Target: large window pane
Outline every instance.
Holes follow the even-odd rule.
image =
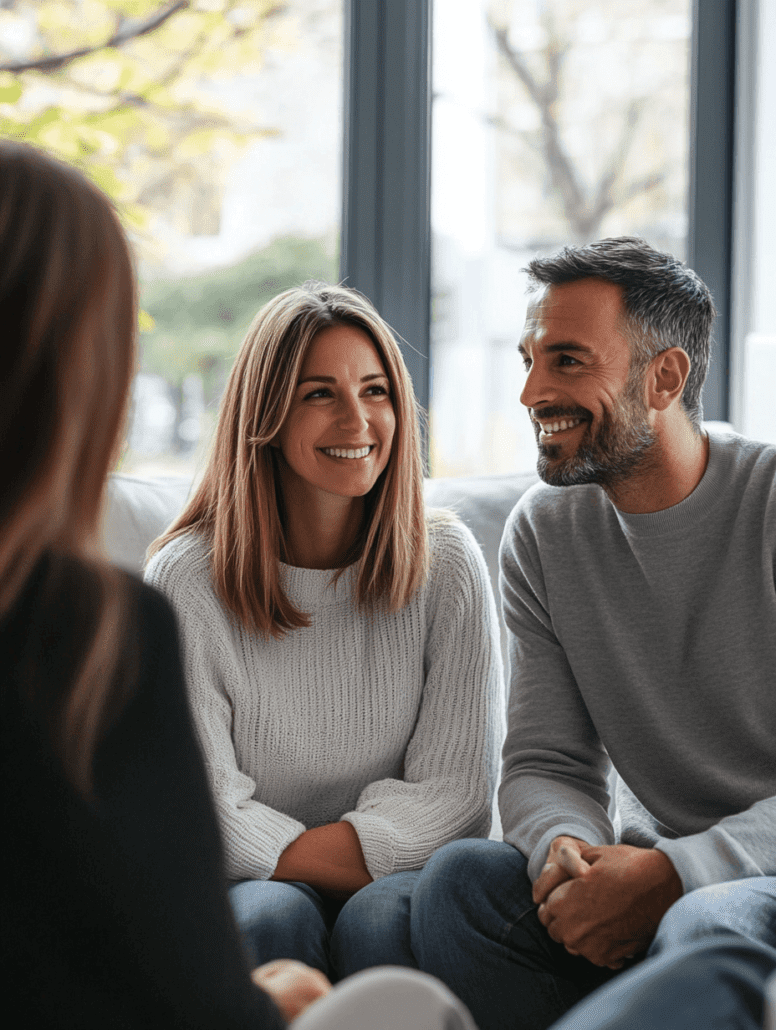
[[[437,0],[434,11],[434,88],[432,177],[432,299],[431,463],[433,475],[514,471],[535,465],[535,439],[519,397],[525,377],[516,350],[526,308],[525,280],[520,270],[533,255],[609,235],[634,234],[683,258],[686,251],[691,0],[633,0],[619,5],[593,0]]]
[[[116,199],[135,245],[144,311],[140,371],[134,383],[132,413],[121,470],[145,474],[190,473],[202,465],[226,375],[253,314],[274,293],[310,278],[336,279],[340,229],[342,109],[342,0],[192,0],[187,5],[151,0],[14,0],[0,15],[0,133],[23,137],[81,166]]]

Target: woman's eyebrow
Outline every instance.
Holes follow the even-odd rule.
[[[315,382],[336,383],[336,377],[321,375],[312,375],[299,380],[297,385],[301,385],[308,382]],[[361,377],[360,382],[365,382],[377,379],[388,379],[386,373],[372,373]]]

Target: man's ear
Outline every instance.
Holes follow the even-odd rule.
[[[666,410],[673,403],[681,398],[691,367],[691,361],[687,353],[680,347],[672,347],[656,355],[650,364],[647,375],[647,402],[649,407],[658,410]]]

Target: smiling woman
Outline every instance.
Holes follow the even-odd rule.
[[[145,576],[173,601],[182,631],[189,692],[221,822],[234,909],[252,961],[294,957],[337,979],[372,965],[417,965],[410,944],[409,899],[418,872],[437,847],[456,838],[487,836],[498,762],[502,674],[495,607],[484,559],[470,532],[450,514],[424,510],[418,414],[411,382],[392,332],[367,300],[353,290],[312,283],[283,292],[258,312],[243,344],[228,382],[209,466],[187,509],[156,544]]]
[[[396,422],[388,377],[376,348],[365,332],[353,326],[339,325],[320,331],[312,342],[302,365],[299,382],[284,424],[272,446],[279,450],[279,474],[288,515],[286,555],[293,558],[292,564],[310,568],[335,568],[340,564],[363,518],[364,499],[389,463]]]

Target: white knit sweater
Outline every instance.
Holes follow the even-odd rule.
[[[150,561],[145,578],[167,596],[178,614],[188,688],[224,836],[228,875],[232,880],[270,878],[281,852],[306,829],[344,819],[356,829],[370,874],[376,878],[398,871],[421,868],[436,848],[453,839],[487,835],[503,733],[503,678],[495,604],[483,556],[470,531],[458,521],[430,520],[431,570],[426,586],[399,613],[361,615],[351,601],[357,566],[348,567],[334,587],[331,572],[281,565],[282,585],[293,602],[312,616],[311,626],[290,631],[282,640],[264,639],[238,626],[215,596],[207,545],[201,537],[190,533],[169,543]]]

